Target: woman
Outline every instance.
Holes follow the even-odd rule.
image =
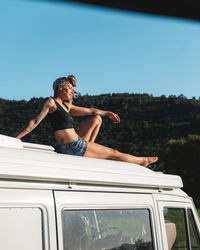
[[[117,151],[111,148],[103,146],[94,142],[100,128],[102,120],[100,116],[107,116],[116,123],[120,122],[119,116],[113,112],[100,110],[100,109],[79,107],[72,104],[72,100],[75,93],[74,88],[76,85],[76,78],[72,75],[66,77],[58,78],[53,84],[54,94],[54,98],[50,97],[44,103],[39,114],[29,122],[26,128],[15,137],[21,138],[32,131],[47,115],[52,123],[55,137],[60,146],[61,153],[96,158],[109,159],[139,164],[145,167],[152,163],[156,162],[159,158],[155,157],[139,157]],[[71,116],[90,116],[90,118],[83,123],[76,132],[73,126]]]

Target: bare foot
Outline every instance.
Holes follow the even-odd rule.
[[[155,163],[158,159],[158,157],[144,157],[140,165],[145,166],[143,167],[148,167],[150,164]]]

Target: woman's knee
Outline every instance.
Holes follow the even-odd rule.
[[[95,124],[97,125],[101,125],[102,123],[102,119],[100,115],[94,115],[92,118]]]
[[[119,160],[120,158],[120,152],[114,149],[110,149],[110,159],[115,160]]]

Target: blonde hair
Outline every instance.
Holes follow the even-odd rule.
[[[77,81],[74,75],[68,75],[68,77],[66,79],[71,83],[73,87],[76,87]]]

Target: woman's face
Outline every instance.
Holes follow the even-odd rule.
[[[60,88],[62,88],[62,94],[64,98],[64,99],[69,100],[71,100],[73,96],[74,92],[73,86],[69,83],[68,83]]]

